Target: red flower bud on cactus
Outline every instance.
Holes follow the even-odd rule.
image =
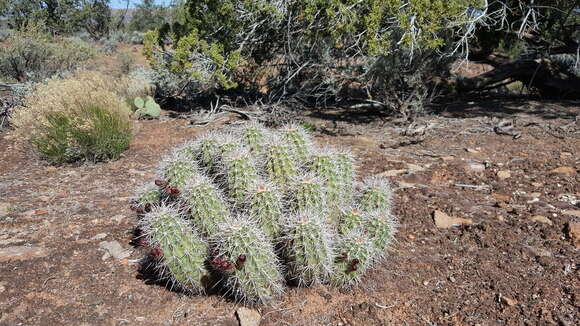
[[[143,247],[147,247],[149,246],[149,242],[146,240],[141,238],[141,239],[137,240],[139,241],[137,242],[138,246]]]
[[[360,260],[356,258],[354,258],[351,262],[351,263],[353,266],[356,265],[360,263]]]
[[[237,259],[236,261],[236,265],[241,267],[242,266],[243,266],[246,261],[246,255],[244,254],[240,254]]]
[[[342,260],[346,260],[348,258],[348,254],[346,252],[342,252],[344,253],[341,253],[340,258]]]
[[[151,205],[150,203],[146,203],[144,209],[145,212],[150,212],[151,210]]]
[[[167,182],[160,180],[155,180],[155,185],[159,187],[165,187],[167,186]]]
[[[173,187],[171,187],[171,194],[175,196],[177,196],[181,193],[180,192],[177,188]]]
[[[159,258],[163,256],[163,252],[162,250],[158,248],[155,248],[151,250],[150,255],[155,258]]]
[[[358,269],[357,265],[351,265],[350,267],[350,271],[356,271]]]

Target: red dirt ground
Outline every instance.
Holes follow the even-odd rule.
[[[306,114],[302,118],[315,125],[315,141],[351,148],[358,158],[358,171],[361,176],[381,174],[389,176],[396,188],[395,209],[401,227],[388,261],[368,274],[360,285],[349,291],[322,286],[305,289],[290,288],[283,298],[270,304],[250,306],[262,315],[262,325],[580,325],[580,251],[574,245],[570,228],[580,220],[580,107],[577,103],[499,102],[487,103],[459,103],[449,106],[441,115],[422,119],[421,123],[429,127],[423,136],[405,136],[402,128],[374,116],[337,110]],[[137,186],[154,178],[157,161],[173,146],[217,126],[191,127],[186,120],[169,119],[162,121],[140,121],[131,147],[119,161],[92,165],[52,167],[17,147],[4,132],[0,136],[0,325],[239,325],[234,312],[241,306],[219,296],[186,296],[147,281],[139,271],[139,260],[145,254],[129,245],[136,219],[127,202]],[[519,138],[494,132],[493,116],[515,118]],[[125,259],[108,258],[98,243],[113,240],[131,250],[131,255]],[[470,219],[472,223],[445,229],[436,227],[433,217],[435,210],[452,217]]]

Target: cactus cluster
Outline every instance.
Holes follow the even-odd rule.
[[[133,103],[135,110],[135,114],[137,118],[157,118],[160,116],[161,110],[160,106],[155,101],[150,95],[146,97],[138,97],[134,98]]]
[[[175,148],[160,164],[158,177],[153,184],[144,186],[134,198],[133,208],[137,211],[142,240],[162,277],[181,289],[193,293],[202,293],[209,288],[219,288],[238,300],[264,302],[281,295],[285,285],[306,286],[325,284],[341,287],[349,287],[357,283],[369,268],[382,261],[395,232],[395,220],[391,212],[392,189],[384,179],[368,178],[356,182],[353,156],[345,150],[323,149],[313,146],[309,134],[298,125],[290,125],[280,130],[269,130],[255,122],[218,133],[209,133]]]

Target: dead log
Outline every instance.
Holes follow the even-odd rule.
[[[537,89],[542,96],[548,98],[572,98],[576,99],[580,98],[580,79],[576,76],[561,71],[559,67],[546,59],[539,59],[537,60],[518,60],[499,65],[493,70],[471,78],[465,78],[458,80],[457,86],[460,92],[471,92],[491,88],[495,85],[499,85],[509,80],[522,82],[525,85]]]

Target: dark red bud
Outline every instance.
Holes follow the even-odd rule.
[[[143,239],[139,239],[138,242],[138,246],[143,247],[147,247],[149,246],[149,242],[147,240]]]
[[[159,187],[165,187],[167,186],[167,182],[160,180],[155,180],[155,185]]]
[[[144,209],[145,212],[150,212],[151,210],[151,205],[150,203],[146,203]]]
[[[154,258],[158,258],[163,256],[163,252],[162,250],[158,248],[153,248],[155,249],[152,249],[150,253]]]
[[[241,266],[246,262],[246,255],[244,254],[240,254],[237,259],[236,261],[236,265]]]
[[[166,189],[166,193],[168,193],[168,194],[176,196],[180,194],[180,191],[175,187],[169,187]]]
[[[341,253],[340,257],[342,260],[346,260],[348,258],[348,254],[346,252],[342,252],[344,253]]]
[[[358,269],[357,265],[353,265],[351,266],[350,267],[351,272],[352,271],[356,271]]]
[[[351,263],[353,266],[356,265],[360,263],[360,260],[356,258],[354,258],[351,262]]]
[[[135,211],[137,214],[141,215],[145,213],[145,211],[141,208],[136,208]]]

